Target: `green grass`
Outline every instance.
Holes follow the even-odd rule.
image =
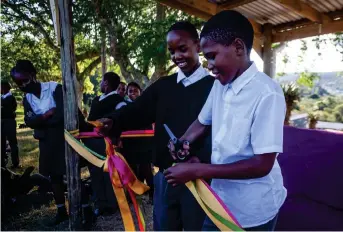
[[[16,116],[17,123],[18,127],[19,125],[24,123],[24,110],[23,106],[19,105],[18,105],[16,113],[17,117]]]

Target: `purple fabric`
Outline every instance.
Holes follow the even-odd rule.
[[[343,230],[343,134],[316,130],[301,129],[292,127],[285,127],[284,134],[284,153],[278,156],[278,160],[281,167],[284,179],[284,184],[288,191],[288,197],[283,207],[281,208],[278,223],[276,229],[281,230]]]

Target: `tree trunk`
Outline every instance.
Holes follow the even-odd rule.
[[[72,0],[58,0],[58,6],[60,17],[59,25],[61,29],[60,37],[61,45],[61,65],[63,85],[64,116],[65,129],[69,131],[77,129],[78,121],[78,108],[76,92],[77,81],[76,74],[76,66],[72,33]],[[81,187],[79,163],[79,157],[73,149],[66,143],[65,149],[65,155],[67,171],[68,192],[69,208],[69,222],[70,230],[81,230]]]
[[[106,44],[105,35],[101,35],[102,39],[101,44],[101,59],[102,75],[104,75],[107,71],[106,56]]]
[[[153,83],[161,77],[167,74],[166,69],[166,61],[165,63],[163,59],[157,59],[155,63],[154,61],[155,70],[153,74],[150,79],[149,84]],[[156,13],[156,21],[162,21],[165,19],[166,15],[166,6],[163,5],[157,2]],[[166,52],[167,52],[167,48],[165,47],[159,52],[162,53],[157,56],[160,57],[164,57]]]
[[[289,103],[290,102],[286,102],[286,108],[287,106],[286,111],[285,119],[284,124],[285,125],[290,125],[290,119],[293,108],[293,104],[294,104],[293,102]]]

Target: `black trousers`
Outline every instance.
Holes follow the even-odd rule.
[[[5,160],[7,159],[6,152],[6,139],[7,141],[8,139],[11,150],[11,154],[12,164],[14,166],[18,166],[19,164],[19,156],[17,140],[16,133],[16,120],[14,119],[1,119],[1,159],[2,163],[1,166],[5,167]]]

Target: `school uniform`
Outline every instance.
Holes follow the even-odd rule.
[[[24,120],[27,126],[34,129],[34,138],[39,140],[39,172],[46,176],[60,176],[64,175],[66,171],[65,158],[64,121],[63,97],[62,86],[55,82],[46,82],[41,84],[41,91],[40,98],[37,98],[33,93],[27,93],[23,99],[24,113]],[[52,117],[46,120],[42,120],[40,116],[55,106],[56,110]]]
[[[154,188],[153,179],[152,169],[151,167],[152,161],[153,137],[145,137],[141,138],[141,137],[136,138],[130,137],[132,138],[125,138],[121,139],[122,145],[121,151],[127,161],[137,177],[140,181],[144,182],[145,179],[147,184],[150,188],[149,193],[151,200],[153,197]],[[148,125],[143,127],[137,128],[134,130],[151,130],[153,129],[152,125]],[[128,105],[133,103],[132,99],[128,99],[127,102]]]
[[[248,159],[260,154],[271,153],[281,153],[283,149],[283,125],[286,109],[284,94],[280,86],[264,73],[258,71],[254,62],[246,71],[233,82],[223,86],[216,80],[210,94],[198,118],[203,125],[212,125],[212,151],[211,160],[212,164],[226,164]],[[239,180],[223,179],[212,179],[211,186],[231,211],[243,228],[248,229],[268,230],[273,229],[279,210],[286,198],[287,192],[283,184],[283,179],[280,167],[276,159],[274,165],[269,174],[261,178]],[[217,230],[214,224],[207,218],[204,224],[203,230]]]
[[[200,66],[191,76],[187,77],[180,71],[170,76],[162,77],[148,88],[143,93],[135,102],[120,110],[108,116],[113,119],[114,123],[113,130],[118,131],[132,130],[139,127],[155,123],[155,131],[152,163],[161,170],[154,176],[154,230],[200,230],[205,215],[203,211],[187,188],[184,186],[173,187],[168,184],[163,174],[164,170],[172,166],[174,162],[167,147],[168,142],[170,138],[164,129],[163,124],[167,124],[177,138],[182,136],[189,126],[197,117],[201,109],[207,98],[214,81],[213,77],[209,76],[206,70]],[[192,145],[192,154],[198,156],[201,161],[206,163],[210,162],[211,136],[209,132]]]
[[[34,130],[34,138],[39,140],[39,150],[40,154],[39,159],[39,171],[42,175],[49,176],[61,176],[66,173],[65,154],[64,123],[64,118],[63,95],[62,86],[56,82],[46,82],[40,83],[41,87],[40,99],[33,94],[29,93],[25,94],[23,101],[24,111],[24,120],[26,125]],[[56,108],[53,116],[46,120],[42,120],[41,116],[52,108]],[[84,130],[85,125],[83,116],[80,110],[78,110],[78,115],[80,124],[80,131]]]
[[[95,200],[97,207],[101,210],[107,208],[114,208],[117,206],[117,202],[115,198],[110,178],[108,173],[104,173],[103,168],[99,168],[91,164],[87,164],[89,169],[91,177],[91,184],[94,194]],[[111,92],[97,97],[93,99],[91,106],[90,112],[88,118],[89,121],[94,121],[104,117],[104,115],[118,109],[126,104],[123,98],[116,93],[116,90]],[[84,144],[91,149],[100,154],[106,156],[105,151],[105,143],[103,138],[91,138],[89,139],[83,139]],[[112,136],[112,142],[116,145],[116,134]]]
[[[12,165],[15,167],[19,165],[19,160],[18,147],[16,133],[16,128],[17,124],[15,118],[16,120],[16,113],[17,103],[15,98],[10,91],[8,93],[1,96],[1,147],[2,155],[1,153],[2,161],[1,165],[4,167],[6,166],[6,158],[7,160],[6,151],[6,141],[7,139],[11,148],[11,153]]]

